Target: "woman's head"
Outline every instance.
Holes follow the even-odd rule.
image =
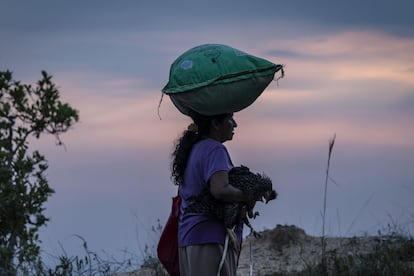
[[[192,116],[193,122],[197,125],[198,129],[198,135],[204,138],[211,138],[223,143],[228,140],[232,140],[234,133],[234,128],[237,127],[237,124],[233,117],[233,113],[228,113],[226,114],[222,114],[210,116],[206,116],[198,114]]]
[[[222,143],[226,141],[231,140],[234,134],[233,130],[237,126],[232,113],[207,116],[193,113],[191,116],[196,127],[192,126],[188,128],[178,140],[172,155],[173,159],[172,164],[172,177],[176,185],[182,183],[184,173],[191,150],[194,144],[203,139],[208,138],[214,139]]]

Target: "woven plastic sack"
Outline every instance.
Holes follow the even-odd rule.
[[[255,101],[274,78],[275,73],[280,70],[283,77],[283,66],[249,54],[228,46],[219,44],[205,44],[193,48],[185,52],[174,61],[170,69],[169,81],[166,86],[161,91],[170,96],[173,103],[183,114],[191,116],[194,112],[204,115],[212,115],[237,112],[249,106]]]

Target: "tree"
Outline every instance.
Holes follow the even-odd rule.
[[[78,112],[69,105],[60,101],[59,91],[51,80],[51,76],[42,70],[42,79],[38,81],[35,87],[12,80],[12,73],[8,71],[0,71],[0,275],[12,275],[41,263],[40,250],[40,242],[38,232],[41,227],[46,225],[48,219],[44,214],[44,204],[54,192],[44,174],[48,167],[48,163],[44,156],[37,151],[29,152],[29,139],[32,135],[37,139],[43,134],[50,134],[55,136],[58,145],[62,145],[59,135],[67,131],[79,119]]]

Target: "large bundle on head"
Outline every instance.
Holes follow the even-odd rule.
[[[212,115],[237,112],[252,104],[260,95],[273,79],[276,72],[281,71],[283,77],[283,66],[279,65],[258,57],[253,56],[228,46],[219,44],[206,44],[191,49],[184,53],[175,60],[170,69],[169,81],[162,91],[164,93],[170,96],[172,101],[179,111],[186,115],[190,116],[195,113],[209,116]]]

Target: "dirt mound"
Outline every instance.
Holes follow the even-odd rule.
[[[244,240],[240,257],[238,271],[238,276],[249,275],[250,267],[253,266],[253,275],[294,275],[295,272],[315,270],[321,262],[322,258],[322,241],[321,237],[315,237],[307,235],[303,229],[293,225],[277,225],[274,229],[261,232],[261,238],[248,237]],[[326,245],[326,255],[328,270],[332,266],[337,266],[341,261],[352,262],[360,262],[361,256],[368,256],[367,258],[361,257],[367,266],[377,267],[379,264],[370,264],[370,258],[375,260],[381,258],[378,254],[387,250],[386,257],[395,257],[397,262],[401,255],[409,258],[406,264],[410,264],[413,258],[413,252],[399,252],[395,255],[394,250],[400,250],[406,243],[408,250],[413,250],[413,244],[407,244],[407,239],[401,239],[397,237],[381,236],[383,237],[364,236],[360,237],[325,237]],[[344,265],[350,265],[350,262]]]
[[[266,243],[271,247],[275,249],[281,249],[290,245],[299,243],[304,240],[308,237],[303,229],[300,228],[293,225],[288,226],[286,225],[277,225],[277,227],[272,230],[266,230],[261,233],[261,239],[257,242],[262,242]]]

